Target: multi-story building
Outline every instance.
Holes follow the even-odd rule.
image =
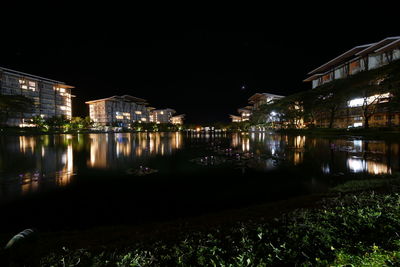
[[[237,110],[240,115],[239,116],[235,115],[230,115],[232,122],[241,122],[250,120],[250,115],[251,117],[253,107],[251,106],[245,106],[247,107],[240,108]]]
[[[7,68],[0,67],[0,95],[21,95],[33,100],[33,107],[25,112],[11,115],[7,120],[6,124],[12,126],[30,126],[30,119],[35,116],[40,116],[44,118],[48,118],[56,116],[63,116],[70,119],[72,115],[71,94],[71,89],[75,87],[67,85],[63,82],[58,81],[9,69]]]
[[[155,109],[150,111],[150,122],[163,123],[171,123],[171,119],[176,112],[175,110],[168,108],[164,108],[166,109]]]
[[[280,99],[284,97],[284,96],[266,93],[257,93],[253,95],[248,99],[248,103],[252,105],[251,106],[247,106],[243,108],[240,108],[237,110],[240,115],[241,116],[234,115],[230,115],[232,122],[239,122],[248,121],[253,113],[255,111],[259,109],[261,105],[267,104],[271,104],[275,101]]]
[[[247,107],[240,108],[237,110],[240,115],[241,119],[241,121],[247,121],[249,120],[251,115],[252,115],[252,106],[245,106]]]
[[[308,73],[310,76],[303,81],[307,82],[311,82],[313,89],[338,79],[344,79],[360,72],[372,70],[386,65],[392,62],[400,59],[400,36],[395,37],[389,37],[375,43],[368,44],[357,46],[351,49]],[[332,126],[338,128],[359,127],[363,126],[362,106],[371,103],[377,106],[374,115],[370,117],[369,125],[377,127],[382,126],[388,126],[390,120],[391,125],[400,125],[400,114],[398,109],[394,114],[388,114],[382,104],[387,103],[391,96],[389,92],[381,94],[352,99],[343,104],[343,105],[338,111]],[[326,127],[331,123],[327,115],[325,116],[322,114],[315,122],[317,126]]]
[[[174,124],[179,125],[183,125],[183,121],[185,116],[185,114],[180,114],[182,115],[178,115],[171,117],[171,123]]]
[[[260,107],[261,106],[265,104],[270,104],[277,100],[278,100],[284,97],[284,96],[266,93],[256,93],[248,99],[250,105],[251,104],[252,104],[253,110],[258,110]]]
[[[375,43],[368,44],[357,46],[349,50],[335,58],[308,73],[309,77],[303,81],[308,82],[312,82],[312,89],[337,79],[341,79],[358,73],[364,71],[375,69],[385,65],[393,61],[400,59],[400,36],[396,37],[389,37]]]
[[[131,123],[136,122],[149,122],[149,113],[147,107],[146,108],[147,103],[145,99],[140,98],[128,95],[124,95],[122,96],[114,96],[102,99],[87,101],[86,104],[89,105],[89,109],[90,117],[96,124],[104,126],[112,126],[129,127]]]
[[[232,122],[241,122],[242,120],[241,121],[241,116],[233,115],[229,115]]]

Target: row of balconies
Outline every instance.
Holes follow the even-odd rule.
[[[326,72],[322,75],[316,79],[312,81],[312,89],[322,85],[330,82],[336,79],[341,79],[358,73],[362,71],[375,69],[384,66],[392,61],[400,59],[400,49],[395,49],[388,52],[375,54],[371,54],[366,57],[353,59],[342,64]]]

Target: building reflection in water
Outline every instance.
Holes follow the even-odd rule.
[[[90,156],[87,165],[92,168],[117,168],[121,166],[129,167],[129,165],[156,155],[169,155],[182,147],[182,133],[174,132],[176,133],[138,133],[134,134],[130,133],[100,134],[89,134],[90,144]]]
[[[52,136],[45,135],[41,136],[19,136],[17,140],[13,137],[7,137],[13,140],[1,140],[0,145],[6,150],[0,156],[2,158],[3,172],[0,178],[0,195],[13,196],[38,191],[41,187],[56,186],[64,186],[70,183],[74,172],[73,150],[72,139],[72,135],[56,135]]]
[[[382,141],[348,140],[344,139],[334,140],[301,136],[292,136],[263,133],[237,134],[232,134],[230,143],[232,147],[243,152],[252,152],[258,155],[271,155],[275,157],[282,158],[293,165],[299,165],[305,162],[311,165],[321,166],[321,172],[325,174],[332,174],[336,172],[365,173],[374,175],[387,174],[391,174],[394,170],[399,170],[399,144]],[[269,163],[265,160],[264,169],[269,170],[275,168],[276,164]]]

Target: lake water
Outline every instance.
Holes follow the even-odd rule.
[[[82,213],[88,215],[94,206],[101,205],[96,210],[99,214],[102,207],[108,206],[115,216],[123,221],[123,209],[131,207],[142,213],[152,209],[152,215],[179,215],[182,211],[195,213],[196,208],[206,212],[205,206],[224,208],[250,204],[323,190],[348,177],[390,174],[399,171],[400,159],[400,148],[399,141],[389,140],[366,140],[356,137],[345,137],[331,138],[285,135],[269,133],[235,133],[231,134],[219,133],[214,134],[192,133],[92,133],[94,134],[21,136],[0,136],[0,202],[5,207],[30,207],[38,213],[43,212],[43,203],[64,207],[64,215],[78,208],[68,208],[72,202],[85,209]],[[152,174],[141,176],[145,167],[157,171]],[[122,210],[116,212],[116,206]]]

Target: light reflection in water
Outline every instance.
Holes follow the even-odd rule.
[[[332,174],[336,172],[362,173],[366,173],[374,175],[387,174],[391,174],[394,166],[398,170],[399,143],[388,143],[384,141],[365,141],[360,139],[352,140],[338,139],[340,140],[330,140],[319,138],[312,138],[304,136],[295,136],[260,133],[251,133],[248,135],[232,134],[230,143],[233,148],[238,149],[243,152],[252,152],[258,155],[271,155],[279,158],[283,158],[293,165],[299,165],[306,162],[313,165],[313,161],[317,166],[321,166],[320,171],[325,174]],[[269,170],[277,167],[265,162],[265,170]],[[390,160],[392,158],[398,161]],[[341,166],[345,166],[344,170]]]
[[[139,133],[135,134],[127,133],[116,133],[114,134],[89,134],[90,144],[90,158],[87,163],[88,166],[92,168],[116,168],[125,162],[133,163],[138,160],[144,159],[156,155],[169,155],[182,147],[182,133]]]
[[[351,173],[358,173],[365,172],[369,174],[377,175],[384,174],[391,174],[392,172],[391,168],[386,164],[385,163],[370,161],[372,160],[368,160],[357,158],[351,158],[347,159],[347,166]]]
[[[253,153],[261,159],[254,163],[252,168],[263,170],[278,170],[289,165],[295,166],[303,171],[316,170],[323,174],[349,173],[382,174],[389,174],[399,170],[400,161],[399,156],[400,148],[398,142],[342,139],[331,139],[300,136],[294,136],[266,133],[232,134],[220,133],[216,134],[204,133],[191,133],[186,136],[181,133],[116,133],[111,134],[55,135],[31,136],[0,136],[0,199],[5,196],[25,194],[54,186],[66,186],[71,182],[78,166],[86,171],[97,169],[124,170],[135,167],[135,164],[145,164],[147,160],[156,156],[161,156],[165,159],[175,151],[183,148],[183,143],[205,144],[203,148],[199,145],[199,150],[207,148],[207,144],[213,143],[232,148],[236,151],[244,153]],[[177,166],[185,163],[178,161]],[[79,160],[79,166],[73,163]],[[211,153],[208,149],[206,153]]]
[[[17,140],[13,140],[9,141],[10,145],[7,146],[3,140],[0,144],[2,147],[6,146],[8,157],[4,157],[4,154],[0,155],[2,164],[5,170],[4,174],[0,176],[0,195],[8,195],[25,194],[37,191],[42,187],[47,187],[48,185],[63,186],[68,185],[71,181],[74,171],[72,135],[61,135],[59,136],[19,136]],[[14,145],[18,143],[18,147]]]

